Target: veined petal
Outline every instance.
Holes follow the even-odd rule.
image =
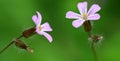
[[[38,16],[34,15],[32,17],[33,22],[37,25],[37,17]]]
[[[43,35],[47,38],[50,43],[53,41],[52,36],[49,34],[45,32],[43,32]]]
[[[52,31],[52,29],[48,22],[45,23],[41,25],[43,31]]]
[[[94,14],[100,10],[101,8],[99,5],[95,4],[93,4],[89,10],[88,13],[88,15]]]
[[[47,33],[42,31],[36,30],[36,32],[40,35],[42,35],[47,38],[49,42],[53,42],[51,41],[53,40],[51,35]]]
[[[42,18],[41,14],[39,14],[41,13],[37,11],[38,18],[38,22],[37,20],[38,24],[41,24]]]
[[[42,17],[40,13],[38,12],[37,11],[37,15],[38,16],[34,15],[32,17],[33,22],[37,25],[40,25],[41,23]]]
[[[82,16],[82,14],[86,14],[87,12],[87,2],[80,2],[80,4],[79,2],[77,6],[81,14]]]
[[[98,14],[92,14],[88,16],[88,20],[96,20],[100,19],[100,15]]]
[[[85,21],[86,20],[77,19],[79,20],[74,20],[72,23],[72,25],[76,28],[80,27]]]
[[[66,18],[73,19],[79,19],[80,18],[80,14],[78,14],[74,12],[70,11],[69,10],[66,14]]]

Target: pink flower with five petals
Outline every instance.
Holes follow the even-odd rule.
[[[94,3],[88,11],[87,13],[87,2],[81,2],[80,4],[79,2],[77,6],[80,13],[81,14],[74,13],[76,12],[68,11],[66,14],[66,18],[72,19],[76,19],[72,22],[72,25],[76,28],[80,27],[85,21],[90,20],[96,20],[100,19],[100,15],[95,12],[98,12],[101,8],[99,5],[95,4]]]
[[[48,32],[52,31],[52,29],[49,24],[48,22],[47,22],[43,24],[41,24],[42,20],[42,17],[40,13],[38,12],[37,11],[37,15],[38,16],[34,15],[32,17],[33,22],[36,24],[36,32],[40,35],[46,36],[45,37],[49,40],[47,41],[52,42],[52,40],[53,40],[51,35],[46,32]]]

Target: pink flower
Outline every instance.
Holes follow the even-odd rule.
[[[82,3],[78,3],[78,6],[77,4],[78,9],[80,12],[80,14],[74,13],[76,12],[68,11],[66,14],[66,18],[72,19],[76,19],[72,22],[72,25],[76,28],[80,27],[86,20],[96,20],[100,19],[100,15],[95,12],[98,12],[101,8],[99,5],[95,4],[94,3],[88,11],[87,13],[87,2],[80,2]]]
[[[37,11],[37,15],[38,16],[34,15],[32,17],[33,22],[36,24],[36,32],[40,35],[46,36],[45,37],[49,40],[47,41],[52,42],[53,39],[52,39],[51,35],[46,32],[48,32],[52,31],[52,29],[49,24],[48,22],[47,22],[43,24],[41,24],[42,18],[41,14],[38,12]]]

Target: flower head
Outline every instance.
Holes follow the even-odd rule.
[[[98,12],[101,8],[99,5],[95,4],[94,3],[88,11],[87,13],[87,2],[80,2],[82,3],[78,3],[78,6],[77,4],[78,9],[80,12],[80,14],[74,13],[76,12],[68,11],[66,14],[66,18],[72,19],[76,19],[72,22],[72,25],[76,28],[80,27],[86,20],[96,20],[100,19],[100,15],[95,12]]]
[[[37,11],[37,15],[38,16],[34,15],[32,17],[33,22],[36,24],[36,32],[40,35],[46,36],[45,37],[49,40],[47,41],[52,42],[53,39],[52,39],[51,35],[46,32],[48,32],[52,31],[52,29],[49,24],[48,22],[47,22],[43,24],[41,24],[42,18],[41,14],[38,12]]]

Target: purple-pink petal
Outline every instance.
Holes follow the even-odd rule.
[[[42,35],[47,38],[49,42],[53,42],[51,41],[53,40],[51,35],[43,31],[40,31],[37,27],[36,32],[40,35]]]
[[[78,19],[79,20],[74,20],[72,23],[72,25],[76,28],[80,27],[84,22],[86,20],[82,20]]]
[[[43,33],[43,31],[40,31],[39,27],[36,27],[36,30],[37,34],[42,35]]]
[[[37,17],[38,16],[34,15],[32,17],[33,22],[37,25]]]
[[[41,14],[39,14],[41,13],[37,11],[38,18],[38,22],[37,20],[38,24],[41,24],[42,18]]]
[[[48,22],[45,23],[40,26],[42,26],[42,30],[45,31],[52,31],[52,29]]]
[[[80,4],[79,2],[77,6],[81,14],[83,14],[87,13],[87,2],[80,2]]]
[[[79,19],[80,18],[80,14],[78,14],[74,12],[70,11],[69,10],[66,14],[66,18],[73,19]]]
[[[50,43],[53,41],[52,36],[49,34],[45,32],[42,34],[47,38]]]
[[[88,13],[88,15],[94,14],[100,10],[101,8],[99,5],[95,4],[93,4],[89,10]]]
[[[88,20],[96,20],[100,19],[100,15],[98,14],[92,14],[88,16]]]
[[[33,15],[32,18],[33,22],[37,25],[40,25],[41,23],[42,17],[40,13],[38,12],[37,11],[37,15]]]

